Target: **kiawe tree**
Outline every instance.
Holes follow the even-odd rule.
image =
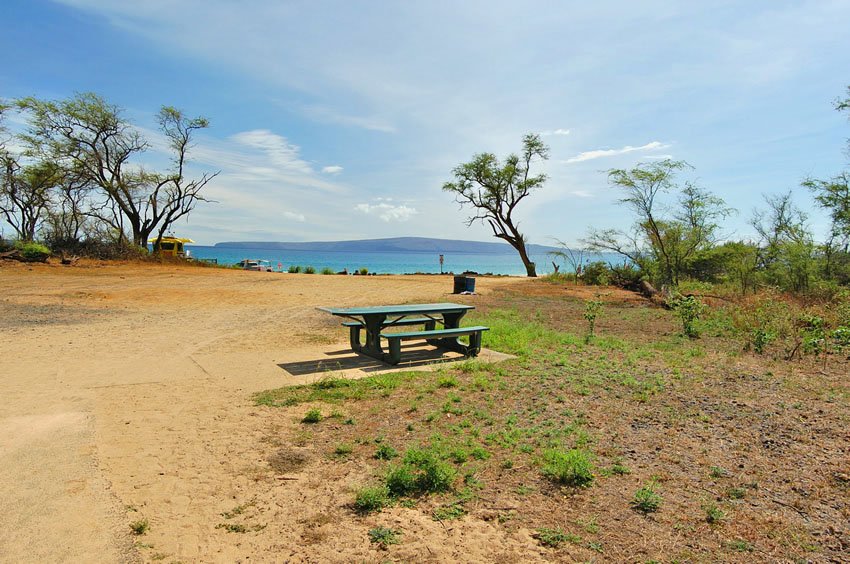
[[[518,204],[546,182],[548,176],[544,174],[531,175],[530,169],[535,160],[548,160],[549,149],[537,134],[528,134],[523,137],[523,151],[521,155],[511,154],[502,162],[492,153],[477,153],[470,162],[461,164],[453,169],[454,181],[443,184],[443,190],[454,194],[457,202],[462,206],[470,206],[476,212],[466,220],[468,226],[478,221],[489,225],[495,237],[504,240],[517,250],[529,277],[536,277],[536,265],[529,257],[526,246],[527,239],[519,230],[519,225],[514,213]]]
[[[93,93],[84,93],[67,100],[53,101],[25,98],[17,102],[18,107],[29,115],[30,129],[22,138],[29,146],[31,154],[58,164],[74,178],[79,186],[91,191],[91,204],[85,213],[109,226],[119,239],[129,234],[132,243],[144,248],[153,233],[160,238],[176,220],[190,212],[198,202],[206,200],[200,192],[217,173],[205,173],[198,179],[187,179],[185,170],[186,160],[194,132],[209,126],[205,118],[189,118],[175,108],[163,107],[158,116],[159,125],[172,153],[172,169],[164,173],[147,171],[133,161],[149,149],[149,143],[122,114],[121,109]]]
[[[53,163],[45,161],[33,164],[21,166],[16,158],[4,151],[0,156],[0,215],[16,232],[18,239],[25,241],[33,241],[39,226],[47,212],[51,202],[51,192],[61,183],[62,175],[59,167]]]
[[[637,218],[631,231],[619,229],[591,230],[585,241],[591,250],[615,252],[627,258],[661,284],[676,286],[691,260],[701,251],[709,248],[715,243],[719,226],[717,221],[731,213],[723,201],[691,182],[680,185],[676,182],[677,172],[691,168],[686,162],[667,159],[656,163],[640,164],[631,169],[612,169],[608,171],[609,183],[623,191],[620,203],[630,208]],[[669,206],[660,200],[667,193],[678,193],[677,206]]]

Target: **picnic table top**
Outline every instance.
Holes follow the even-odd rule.
[[[427,304],[387,305],[380,306],[345,308],[323,307],[317,308],[333,315],[344,316],[385,315],[398,315],[436,313],[457,312],[467,310],[474,309],[474,306],[452,303],[433,303]]]

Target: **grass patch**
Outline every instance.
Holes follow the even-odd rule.
[[[339,403],[344,401],[369,399],[381,396],[385,396],[395,390],[400,385],[411,381],[424,374],[417,372],[396,373],[382,374],[359,379],[350,379],[335,377],[325,378],[311,384],[287,387],[261,392],[254,395],[254,401],[259,405],[274,407],[284,407],[313,402]]]
[[[555,482],[572,487],[588,487],[594,482],[593,466],[590,453],[579,449],[564,451],[557,449],[551,449],[543,452],[543,464],[541,470],[544,476]]]

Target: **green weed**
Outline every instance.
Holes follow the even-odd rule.
[[[129,527],[134,535],[142,535],[147,533],[150,527],[150,522],[146,519],[141,519],[130,523]]]
[[[354,503],[354,507],[357,512],[364,514],[379,511],[390,504],[390,498],[388,488],[382,485],[376,486],[366,486],[357,491]]]
[[[594,480],[593,467],[590,452],[578,449],[573,449],[566,451],[551,449],[543,452],[543,462],[542,473],[548,478],[562,484],[573,487],[589,487]]]
[[[643,513],[651,513],[659,510],[663,500],[662,496],[657,491],[657,482],[651,481],[636,491],[631,502],[632,508]]]
[[[577,535],[566,533],[559,528],[541,528],[536,531],[536,537],[542,545],[555,548],[566,542],[574,544],[581,543],[582,539]]]
[[[313,424],[320,422],[323,418],[321,411],[317,408],[313,408],[308,411],[302,419],[302,423]]]
[[[389,545],[392,545],[400,543],[401,532],[385,527],[378,527],[368,530],[368,536],[371,542],[378,545],[384,549]]]

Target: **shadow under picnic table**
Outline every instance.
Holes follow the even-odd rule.
[[[366,372],[396,371],[402,369],[408,369],[454,361],[465,360],[464,356],[454,352],[413,343],[403,346],[402,361],[396,365],[391,365],[368,356],[356,353],[349,349],[325,352],[326,358],[314,359],[285,363],[279,363],[278,366],[292,375],[297,376],[349,370],[359,370]]]

